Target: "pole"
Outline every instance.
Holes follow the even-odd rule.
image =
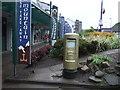
[[[110,28],[112,28],[112,18],[110,18]]]
[[[50,1],[50,16],[52,16],[52,1]]]
[[[110,29],[112,33],[112,18],[110,18]]]
[[[103,4],[103,0],[101,0],[101,8],[100,17],[100,21],[102,21],[102,14]],[[100,31],[99,29],[100,33],[102,30],[102,26],[100,24]]]
[[[52,21],[52,1],[50,1],[50,31],[49,36],[50,34],[50,39],[49,42],[51,46],[52,44],[52,24],[53,26]]]
[[[12,34],[12,57],[14,66],[13,69],[14,77],[16,74],[16,65],[18,62],[17,63],[18,59],[18,55],[17,44],[17,1],[14,1],[16,2],[12,2],[14,3],[13,14],[13,25],[12,29],[13,27]]]
[[[16,65],[14,63],[14,66],[13,71],[15,77],[16,75]]]

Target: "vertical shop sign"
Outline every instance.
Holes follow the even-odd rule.
[[[56,40],[58,36],[58,32],[57,28],[58,30],[57,26],[58,27],[57,23],[58,13],[58,7],[54,5],[53,4],[52,11],[53,22],[52,29],[52,37],[51,35],[52,39],[52,47],[56,41]]]
[[[57,19],[53,18],[53,25],[52,30],[53,28],[52,32],[53,30],[52,35],[52,40],[56,40],[56,38],[57,26],[56,20]]]
[[[58,14],[58,7],[54,5],[53,4],[52,13],[52,17],[56,18],[57,20]]]
[[[18,0],[18,21],[17,19],[18,23],[18,62],[21,64],[31,64],[31,48],[30,44],[31,32],[31,0]]]

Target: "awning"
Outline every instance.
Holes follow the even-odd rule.
[[[13,12],[15,5],[14,7],[14,2],[2,2],[2,11],[9,12],[7,13],[13,14]]]
[[[36,3],[32,2],[32,8],[33,6],[32,11],[32,23],[40,22],[47,25],[50,25],[51,18],[50,14],[49,14],[37,5]]]
[[[35,7],[33,8],[32,9],[32,23],[41,23],[46,25],[50,25],[51,19],[50,13],[49,15],[46,11],[42,10],[43,9],[39,7],[36,3],[32,2],[32,7]],[[8,12],[12,14],[13,14],[12,11],[13,13],[14,7],[14,2],[2,2],[2,11]]]

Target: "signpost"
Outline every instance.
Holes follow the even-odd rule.
[[[57,7],[53,5],[51,13],[53,18],[52,21],[53,19],[52,23],[53,21],[52,26],[52,32],[51,36],[52,42],[52,47],[58,38],[58,30],[57,26],[58,26],[57,20],[58,14],[58,7]]]
[[[31,47],[30,43],[31,35],[31,0],[19,0],[17,5],[18,11],[17,9],[18,13],[17,11],[18,15],[18,19],[17,17],[18,24],[17,22],[18,26],[17,28],[18,30],[18,63],[23,64],[31,64]]]
[[[13,54],[13,60],[14,68],[13,66],[14,76],[16,75],[16,64],[20,63],[21,64],[31,64],[31,44],[30,46],[31,40],[30,41],[31,37],[31,0],[15,0],[16,2],[14,4],[13,14],[14,16],[13,21],[14,21],[13,25],[12,38],[12,44],[13,48],[12,46]]]
[[[103,26],[102,20],[99,20],[99,26]]]

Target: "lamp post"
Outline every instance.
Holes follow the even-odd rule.
[[[110,18],[110,27],[112,33],[112,18]]]
[[[110,28],[112,28],[112,18],[110,18]]]

